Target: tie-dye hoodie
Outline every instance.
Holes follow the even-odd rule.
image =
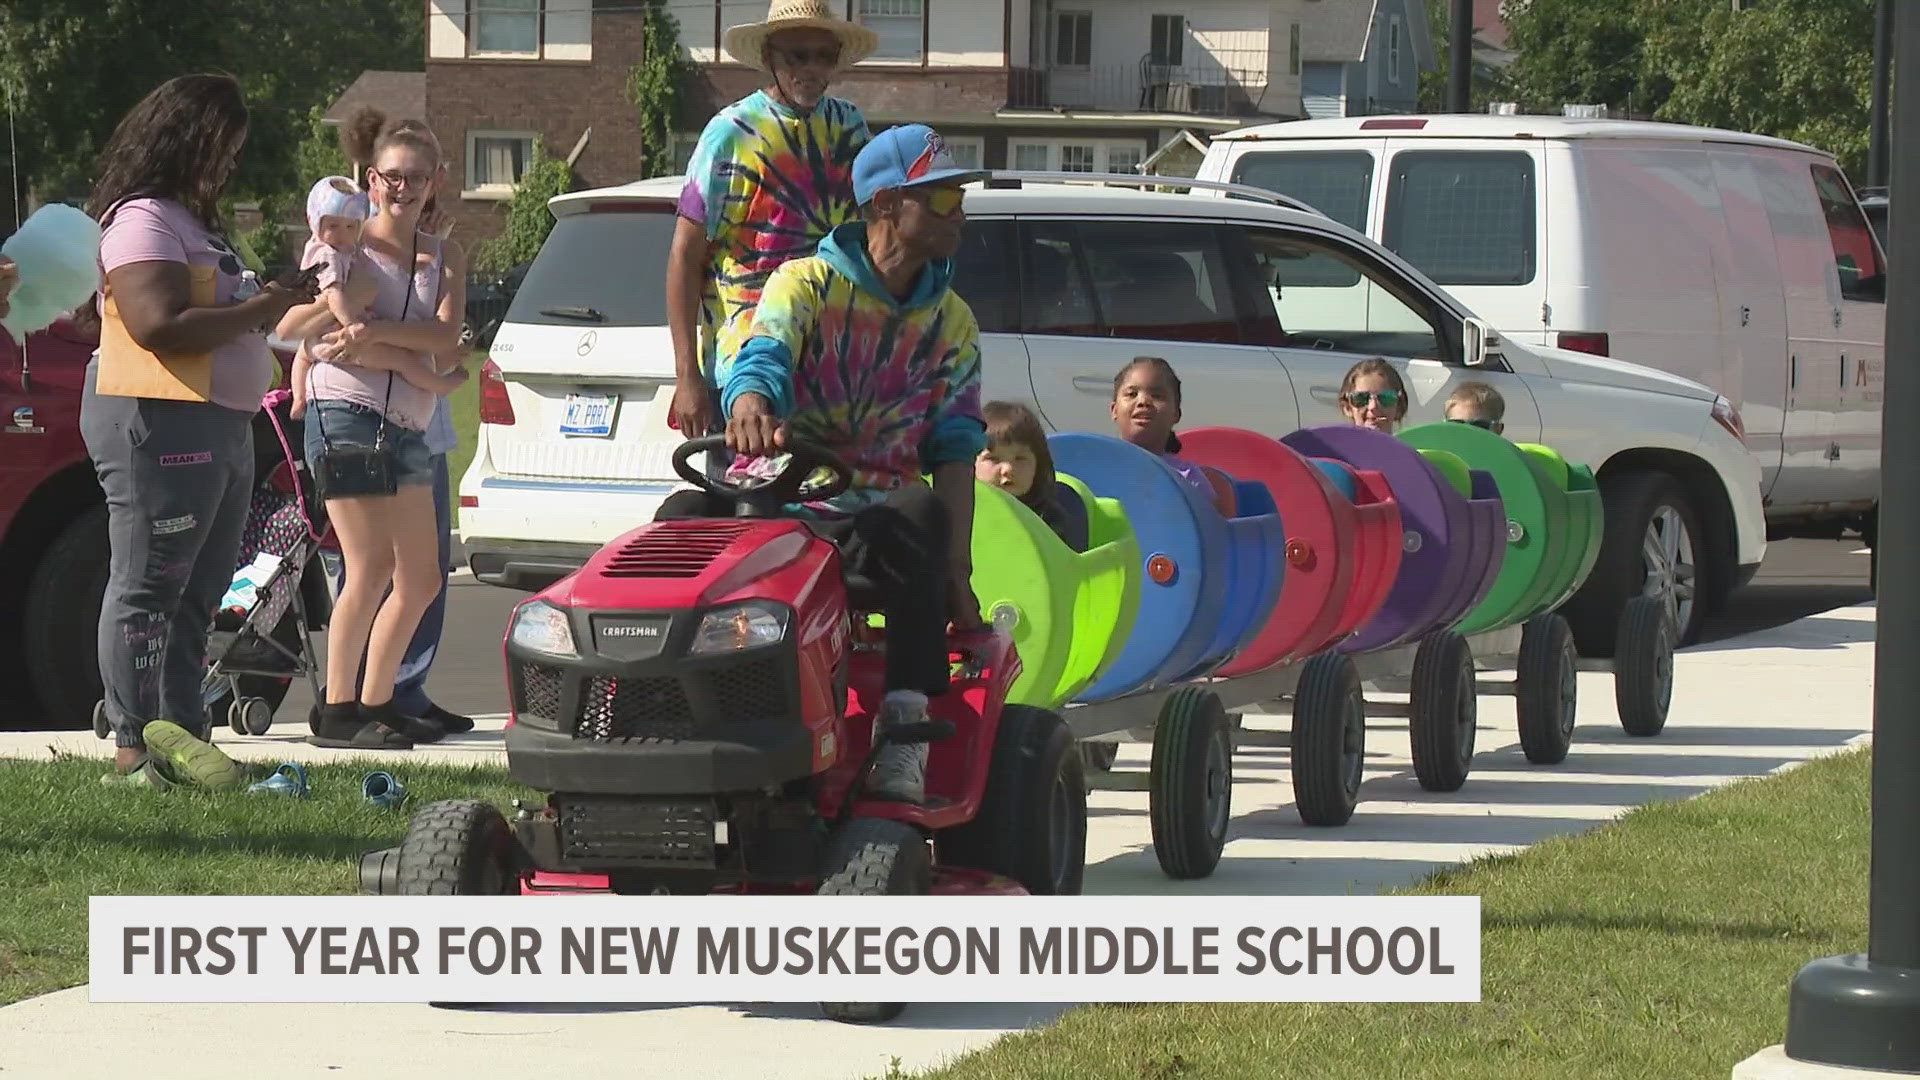
[[[883,500],[890,491],[945,463],[972,463],[986,443],[981,413],[979,332],[972,310],[950,287],[952,262],[940,259],[925,266],[906,301],[895,300],[881,281],[867,253],[865,224],[837,227],[819,246],[817,256],[786,263],[769,279],[755,314],[751,337],[736,355],[721,354],[719,375],[724,415],[743,392],[763,395],[797,435],[838,452],[856,471],[852,489],[819,508],[849,513]]]
[[[716,356],[734,354],[745,340],[754,309],[768,276],[785,261],[812,255],[817,243],[835,227],[858,220],[851,180],[853,161],[870,136],[864,117],[852,103],[828,96],[804,116],[758,91],[720,111],[705,127],[690,162],[677,212],[703,226],[713,246],[701,303],[703,369],[712,375]]]

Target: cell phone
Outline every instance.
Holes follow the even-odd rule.
[[[321,268],[321,263],[316,263],[301,270],[286,282],[288,288],[295,289],[310,289],[316,287]]]

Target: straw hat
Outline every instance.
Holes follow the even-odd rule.
[[[729,28],[723,38],[724,51],[736,61],[765,71],[764,50],[767,39],[779,31],[793,29],[820,29],[834,34],[841,45],[841,67],[850,66],[870,56],[878,47],[877,35],[868,28],[835,16],[829,0],[772,0],[768,17],[764,22],[737,25]]]

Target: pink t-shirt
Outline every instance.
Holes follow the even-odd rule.
[[[356,260],[357,251],[342,252],[315,237],[311,237],[303,250],[300,265],[303,269],[319,264],[320,269],[316,279],[318,288],[322,291],[335,284],[344,284]]]
[[[398,374],[350,365],[316,362],[309,369],[309,401],[341,400],[383,412],[392,424],[423,432],[431,420],[438,400],[435,394],[414,385]],[[354,271],[371,274],[378,288],[368,316],[370,320],[430,321],[437,318],[442,263],[440,239],[424,232],[419,234],[419,252],[431,256],[427,266],[415,268],[410,276],[403,267],[363,247],[354,258]]]
[[[231,305],[244,268],[240,258],[226,242],[205,228],[181,204],[165,199],[137,198],[120,204],[111,214],[101,237],[100,264],[103,275],[123,266],[145,262],[164,261],[215,266],[215,305]],[[274,359],[263,333],[250,331],[213,349],[210,394],[212,402],[239,411],[256,412],[274,377]]]

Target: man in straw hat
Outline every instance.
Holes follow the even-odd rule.
[[[737,349],[723,344],[718,367],[728,446],[738,457],[727,474],[735,480],[778,473],[788,431],[838,453],[854,471],[850,489],[831,500],[787,508],[789,513],[816,518],[815,531],[842,546],[846,569],[874,583],[886,620],[886,693],[876,720],[882,728],[926,719],[929,699],[949,691],[947,628],[978,629],[982,619],[970,585],[974,461],[986,444],[980,399],[979,331],[971,310],[950,286],[963,223],[964,184],[985,174],[957,168],[937,133],[922,124],[889,129],[869,141],[854,164],[853,184],[863,219],[838,227],[818,245],[818,255],[788,261],[769,277],[747,338]],[[915,802],[923,798],[927,746],[923,744],[886,746],[867,781],[871,796]],[[695,490],[672,496],[661,506],[660,517],[725,515],[728,504]]]
[[[677,366],[672,421],[688,439],[720,429],[712,382],[715,356],[737,350],[768,276],[786,260],[812,255],[816,243],[835,227],[858,218],[850,184],[854,157],[870,138],[866,122],[853,103],[826,95],[835,73],[869,56],[878,45],[873,31],[835,16],[831,0],[773,0],[766,21],[730,27],[722,42],[730,57],[769,74],[769,86],[721,110],[705,127],[688,169],[667,271],[668,315]]]

